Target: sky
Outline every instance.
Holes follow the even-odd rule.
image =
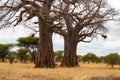
[[[91,43],[79,43],[77,49],[77,54],[82,55],[83,55],[89,52],[95,53],[96,55],[101,56],[106,55],[110,53],[119,53],[120,55],[120,22],[109,22],[105,25],[108,26],[109,32],[105,33],[107,34],[107,39],[103,39],[103,38],[99,36],[96,40],[95,38]],[[14,43],[18,42],[16,40],[20,37],[24,37],[30,35],[32,33],[30,29],[23,27],[19,25],[19,26],[13,28],[9,28],[2,30],[0,30],[0,44],[10,43]],[[53,37],[53,46],[55,51],[59,50],[63,50],[64,48],[64,41],[62,37],[63,36],[60,36],[56,34]],[[116,10],[120,10],[120,0],[108,0],[110,5],[116,9]]]

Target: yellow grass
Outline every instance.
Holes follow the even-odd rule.
[[[93,76],[109,76],[111,75],[116,76],[120,76],[120,70],[119,68],[120,66],[116,66],[116,69],[112,69],[108,68],[106,64],[86,64],[80,63],[80,66],[79,67],[71,68],[63,68],[59,67],[52,69],[48,69],[44,68],[40,69],[36,69],[34,68],[34,64],[30,63],[25,64],[21,63],[15,63],[11,65],[12,64],[6,63],[0,63],[0,80],[84,80]]]

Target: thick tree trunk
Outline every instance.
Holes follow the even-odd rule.
[[[42,12],[42,18],[40,13],[39,17],[38,15],[39,25],[39,37],[40,37],[38,45],[38,51],[36,55],[35,62],[35,67],[38,68],[42,68],[44,67],[51,68],[55,67],[55,64],[53,54],[53,48],[52,37],[52,33],[53,33],[50,29],[50,25],[52,24],[48,22],[49,19],[49,15],[52,3],[54,0],[44,0],[42,8],[43,9]]]
[[[78,66],[79,65],[77,60],[77,56],[76,52],[77,48],[77,42],[73,39],[74,37],[72,39],[68,37],[69,38],[65,38],[64,45],[64,58],[62,62],[61,66],[72,67]]]
[[[53,49],[52,36],[52,32],[50,30],[48,25],[45,24],[47,23],[42,22],[44,23],[40,24],[41,25],[40,28],[40,37],[38,45],[38,51],[36,55],[35,62],[35,67],[38,68],[44,68],[42,67],[50,68],[54,68],[55,66],[55,64],[53,54]]]

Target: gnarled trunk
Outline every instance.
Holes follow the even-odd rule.
[[[73,38],[75,37],[72,38],[68,37],[63,40],[65,40],[64,43],[64,58],[62,62],[61,66],[71,67],[78,66],[79,65],[77,60],[77,56],[76,52],[77,48],[77,43]]]
[[[49,18],[49,15],[52,3],[54,0],[45,0],[43,3],[42,9],[42,13],[38,15],[39,27],[39,37],[40,37],[38,45],[38,52],[36,54],[35,62],[35,66],[36,68],[40,68],[44,67],[51,68],[55,67],[55,64],[53,54],[53,48],[52,37],[52,33],[53,33],[50,29],[50,25],[52,25],[48,22]]]
[[[54,68],[55,66],[55,64],[53,54],[53,48],[52,37],[52,33],[49,28],[49,25],[48,25],[44,22],[40,24],[40,34],[39,35],[40,37],[38,45],[38,52],[36,54],[35,63],[35,67],[38,68],[44,68],[42,67],[50,68]]]

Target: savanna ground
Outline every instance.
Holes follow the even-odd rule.
[[[59,67],[52,69],[45,69],[47,68],[38,69],[34,68],[34,64],[30,63],[13,63],[12,65],[8,63],[0,63],[0,80],[90,80],[91,77],[95,77],[91,80],[104,80],[102,79],[107,76],[107,77],[109,76],[120,77],[120,66],[115,66],[115,69],[111,69],[105,64],[89,64],[85,63],[85,64],[82,63],[81,62],[79,67],[71,68],[65,68],[65,67],[63,68]],[[113,79],[115,80],[120,80],[120,78],[115,78],[117,79]],[[105,80],[113,80],[111,79],[104,79]],[[96,77],[101,77],[98,79],[96,79]]]

